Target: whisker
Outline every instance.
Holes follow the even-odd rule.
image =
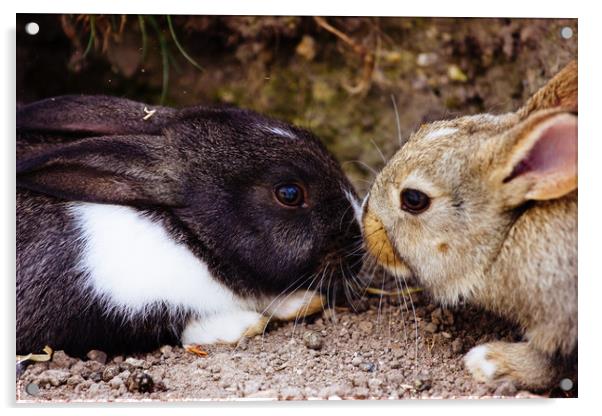
[[[309,285],[306,291],[303,296],[302,300],[301,305],[305,304],[306,300],[306,296],[311,293],[311,288],[314,282],[315,282],[319,275],[319,273],[315,275],[315,276],[309,284]],[[295,318],[291,335],[291,339],[293,339],[300,316],[302,310],[302,306],[297,312]],[[310,304],[306,305],[305,313],[307,312],[309,305]],[[327,270],[326,266],[323,271],[324,274]],[[305,316],[301,316],[301,320],[303,317]]]
[[[371,143],[374,145],[381,157],[384,164],[388,163],[383,153],[375,141],[371,138],[370,139]]]
[[[300,284],[296,286],[294,290],[290,291],[285,297],[281,299],[273,310],[268,318],[265,326],[262,332],[261,343],[262,349],[263,347],[264,339],[268,324],[270,323],[273,317],[280,306],[293,294],[317,273],[312,273],[304,280]],[[283,291],[278,297],[280,297],[287,292]],[[268,306],[261,315],[264,315],[266,310],[271,306]],[[274,303],[274,299],[270,304]]]
[[[343,162],[341,165],[343,166],[348,163],[357,163],[369,170],[375,176],[379,175],[378,174],[378,172],[373,168],[366,163],[360,160],[350,160]]]
[[[412,298],[411,293],[408,295],[414,319],[415,333],[415,365],[418,369],[418,349],[419,345],[418,340],[418,323],[414,304]],[[409,291],[409,285],[408,285],[404,275],[401,272],[401,277],[402,277],[405,289]],[[395,273],[395,277],[398,278],[397,267],[397,260],[394,255]]]
[[[400,122],[398,110],[395,96],[391,93],[391,99],[393,106],[395,116],[397,132],[398,139],[400,148],[403,146],[404,142],[402,139]]]

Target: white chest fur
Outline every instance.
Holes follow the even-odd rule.
[[[175,310],[189,309],[201,316],[218,314],[241,307],[241,301],[227,288],[213,278],[205,263],[192,254],[186,246],[176,243],[161,225],[153,221],[131,207],[86,203],[74,203],[70,211],[80,227],[85,246],[79,265],[88,275],[89,290],[102,299],[109,310],[132,317],[145,312],[159,302]]]

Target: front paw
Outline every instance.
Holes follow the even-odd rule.
[[[495,386],[505,382],[511,382],[515,387],[535,390],[547,388],[552,384],[556,375],[556,370],[550,358],[545,354],[535,349],[527,342],[512,343],[502,342],[493,342],[474,347],[464,357],[465,366],[476,380]]]
[[[488,355],[489,349],[486,343],[485,345],[480,345],[473,348],[465,355],[464,360],[465,366],[474,378],[478,381],[491,383],[495,379],[496,371],[499,365]]]
[[[241,338],[254,336],[263,332],[267,323],[267,318],[256,312],[252,311],[244,311],[234,311],[192,320],[186,326],[181,336],[181,342],[184,346],[197,344],[201,344],[205,345],[219,343],[233,344],[238,342]]]

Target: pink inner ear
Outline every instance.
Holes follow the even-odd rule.
[[[576,169],[577,163],[577,117],[573,116],[563,117],[556,122],[548,126],[541,132],[535,144],[524,159],[516,165],[511,175],[507,178],[505,182],[525,173],[550,174],[569,172]]]

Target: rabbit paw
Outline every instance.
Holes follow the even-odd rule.
[[[512,382],[517,388],[534,389],[542,389],[548,387],[554,380],[556,373],[549,357],[534,348],[527,342],[514,343],[500,342],[493,342],[474,347],[464,357],[465,366],[476,380],[497,386],[503,382]]]
[[[489,382],[493,380],[498,366],[496,362],[488,357],[488,345],[480,345],[471,349],[464,357],[464,363],[466,367],[475,379],[482,382]]]
[[[234,344],[244,337],[250,337],[262,333],[267,323],[267,318],[256,312],[240,310],[192,320],[187,325],[181,335],[181,342],[184,346],[196,344],[208,344],[221,343]]]
[[[318,292],[301,290],[290,294],[282,301],[272,301],[265,311],[265,315],[284,321],[298,319],[308,316],[323,310],[326,303],[324,297],[320,294]]]

